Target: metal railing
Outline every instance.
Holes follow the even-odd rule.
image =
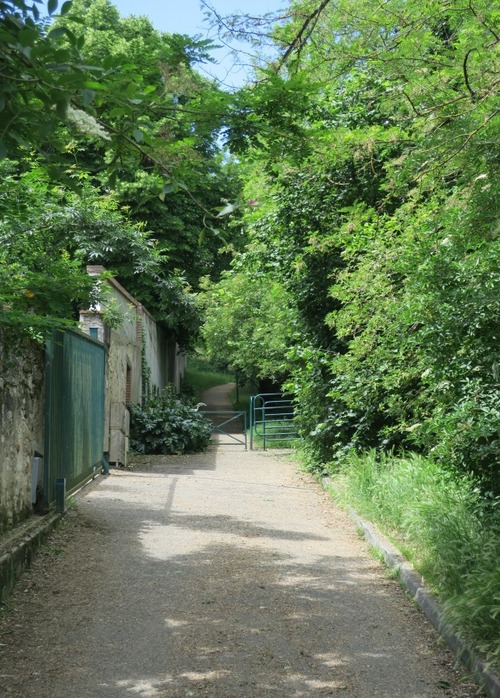
[[[285,397],[280,393],[261,393],[250,398],[250,451],[254,446],[254,437],[258,436],[262,439],[264,451],[268,444],[275,442],[293,442],[299,438],[294,419],[294,407],[291,399]]]
[[[247,416],[245,411],[215,410],[202,410],[202,413],[208,417],[212,423],[212,433],[222,434],[223,436],[228,437],[231,441],[217,441],[222,445],[234,445],[239,444],[244,446],[247,451]],[[235,427],[239,424],[240,430],[229,431],[230,427]]]

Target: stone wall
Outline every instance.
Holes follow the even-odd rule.
[[[179,352],[176,342],[169,337],[166,331],[157,324],[147,310],[141,307],[141,317],[143,329],[145,357],[150,373],[150,387],[153,393],[160,393],[170,382],[179,392],[185,369],[185,356]]]
[[[27,340],[15,341],[12,337],[0,336],[0,532],[30,515],[32,511],[32,468],[33,458],[36,453],[43,454],[44,426],[44,348],[38,344]]]

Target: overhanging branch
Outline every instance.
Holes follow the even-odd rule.
[[[306,17],[299,30],[279,61],[276,68],[277,72],[281,69],[291,55],[295,52],[299,55],[305,45],[310,37],[324,9],[330,4],[331,0],[323,0],[318,7]]]

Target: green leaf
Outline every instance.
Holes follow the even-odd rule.
[[[67,20],[68,19],[72,22],[81,25],[85,25],[85,18],[75,14],[72,14],[67,16]]]
[[[103,73],[105,72],[101,66],[92,65],[84,63],[80,63],[75,66],[75,67],[82,71],[86,72],[99,73]]]
[[[235,208],[234,204],[229,203],[217,214],[216,218],[222,218],[234,212]]]
[[[71,45],[71,46],[76,47],[77,45],[78,39],[74,33],[69,29],[65,27],[65,33]]]
[[[89,81],[85,81],[84,86],[88,89],[95,90],[99,90],[103,91],[106,90],[106,87],[100,83],[96,81],[88,80]]]
[[[127,115],[130,111],[125,107],[120,106],[118,107],[114,107],[109,113],[110,117],[119,117]]]
[[[57,27],[48,32],[48,38],[52,40],[54,39],[61,38],[61,37],[66,35],[67,31],[65,27]]]
[[[37,31],[28,27],[19,32],[18,36],[18,40],[20,44],[24,47],[33,46],[39,35]]]
[[[65,73],[70,72],[71,68],[68,64],[60,63],[46,63],[46,68],[55,72],[61,73]]]
[[[66,0],[63,4],[60,10],[60,15],[63,16],[65,15],[71,10],[72,6],[72,0]]]
[[[137,128],[133,128],[133,137],[136,142],[139,143],[143,142],[144,138],[144,136],[141,130]]]
[[[47,8],[49,15],[53,15],[57,9],[58,5],[58,0],[48,0],[47,7]]]

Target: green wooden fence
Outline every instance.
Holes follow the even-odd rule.
[[[45,508],[51,507],[56,497],[56,481],[64,477],[68,494],[101,470],[103,465],[105,367],[105,346],[95,339],[75,331],[55,331],[46,343],[45,390],[45,442],[43,495]]]

